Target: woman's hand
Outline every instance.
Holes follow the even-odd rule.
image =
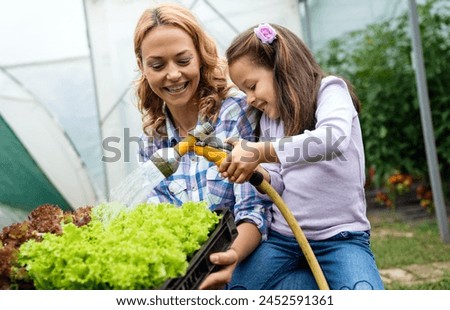
[[[208,289],[223,289],[227,283],[231,282],[232,275],[238,261],[238,254],[234,249],[230,249],[225,252],[214,253],[210,255],[210,261],[216,265],[224,266],[222,269],[207,276],[200,286],[199,289],[203,290]]]
[[[252,223],[246,222],[242,222],[237,227],[238,235],[232,244],[230,249],[224,252],[214,253],[210,255],[210,260],[213,264],[223,266],[221,270],[210,274],[202,283],[198,289],[223,289],[227,283],[231,281],[233,273],[238,263],[243,260],[254,251],[254,250],[259,244],[261,240],[261,234],[257,226]]]

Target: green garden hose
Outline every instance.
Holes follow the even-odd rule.
[[[304,233],[300,227],[291,211],[281,197],[269,183],[263,178],[262,174],[258,172],[254,172],[249,181],[253,185],[267,194],[278,208],[282,214],[292,231],[306,259],[320,290],[329,290],[328,284],[320,266],[308,241]]]

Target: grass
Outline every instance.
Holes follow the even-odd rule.
[[[410,221],[401,217],[395,212],[386,211],[376,215],[368,214],[372,224],[372,229],[371,244],[379,269],[396,268],[400,268],[414,264],[428,264],[436,262],[450,262],[450,244],[443,243],[440,237],[438,225],[434,217],[429,217],[425,219]],[[427,282],[410,286],[398,283],[391,283],[386,285],[386,289],[419,289],[423,290],[438,289],[450,290],[450,273],[446,273],[440,281]]]
[[[386,286],[386,289],[391,290],[445,290],[449,290],[450,288],[450,274],[446,274],[441,280],[434,282],[426,282],[419,284],[406,286],[395,282]]]

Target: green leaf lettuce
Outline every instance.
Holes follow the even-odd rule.
[[[78,227],[71,223],[63,224],[63,234],[59,236],[50,233],[44,234],[42,242],[31,240],[21,246],[19,254],[19,263],[25,266],[37,289],[157,289],[168,279],[184,275],[188,266],[188,260],[208,238],[209,234],[219,222],[219,215],[210,211],[204,203],[189,202],[180,207],[169,204],[141,204],[132,209],[114,202],[101,204],[93,209],[91,222],[84,226]]]

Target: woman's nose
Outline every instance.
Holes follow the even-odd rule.
[[[167,77],[167,79],[176,81],[177,80],[181,77],[181,73],[179,69],[176,65],[171,65],[173,66],[169,66],[166,77]]]

